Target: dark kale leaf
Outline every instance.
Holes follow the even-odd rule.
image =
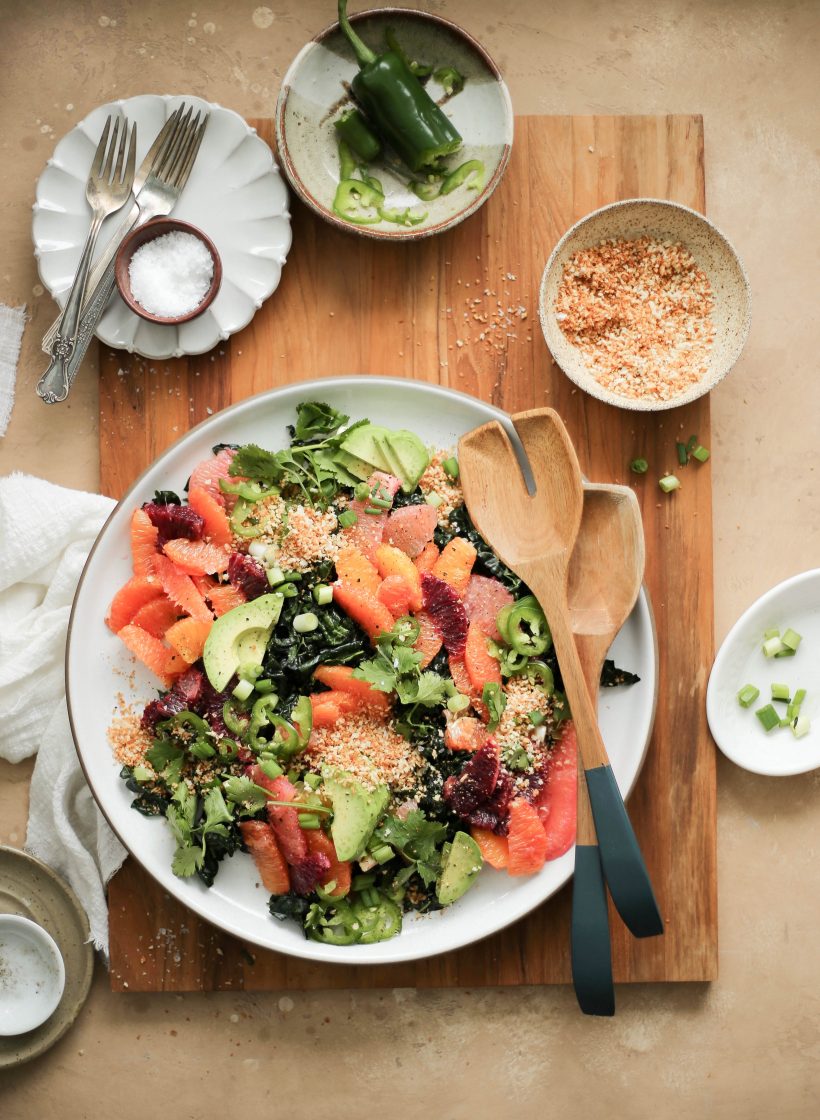
[[[131,767],[123,766],[119,776],[125,780],[126,788],[137,795],[131,803],[131,807],[145,816],[165,816],[170,797],[169,793],[147,789],[132,776]]]
[[[416,505],[425,504],[425,494],[418,488],[407,494],[401,489],[394,495],[391,508],[395,509],[411,505]]]
[[[526,594],[527,590],[521,579],[517,576],[500,560],[474,527],[466,508],[464,505],[454,508],[448,519],[449,527],[445,528],[440,526],[436,530],[434,538],[436,544],[441,548],[455,536],[465,537],[473,544],[477,552],[477,557],[474,569],[475,573],[495,577],[516,596]]]
[[[293,892],[287,894],[271,896],[268,904],[271,915],[281,921],[293,918],[302,924],[311,905],[310,898],[301,896]]]
[[[208,887],[212,886],[219,868],[219,864],[226,856],[230,856],[242,846],[241,834],[236,823],[232,823],[226,826],[227,835],[216,833],[208,833],[205,837],[204,846],[205,850],[201,866],[197,870],[198,876]]]
[[[153,502],[166,505],[181,505],[181,499],[174,491],[166,490],[156,490],[154,495]]]
[[[601,675],[601,679],[600,683],[602,687],[614,687],[624,685],[630,685],[638,682],[641,678],[636,674],[616,666],[613,660],[607,659],[604,663]]]
[[[238,450],[240,445],[235,443],[221,442],[223,443],[218,443],[212,447],[213,454],[216,455],[221,451],[225,449]]]

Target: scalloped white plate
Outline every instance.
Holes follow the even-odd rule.
[[[497,418],[512,431],[506,414],[471,397],[419,382],[370,376],[336,378],[292,385],[253,397],[228,408],[191,430],[168,450],[136,481],[106,522],[85,565],[72,610],[66,657],[67,694],[72,731],[81,763],[97,803],[126,847],[172,896],[221,929],[259,945],[298,957],[350,965],[396,962],[421,958],[461,947],[497,931],[531,911],[565,884],[574,870],[574,848],[533,875],[516,879],[486,867],[469,893],[444,911],[406,917],[402,933],[392,941],[339,948],[306,940],[297,923],[272,920],[252,859],[240,854],[223,862],[212,889],[198,881],[175,878],[170,868],[175,843],[164,821],[145,817],[130,808],[132,797],[121,778],[105,734],[120,692],[134,707],[155,695],[156,680],[133,660],[123,645],[102,622],[113,595],[132,573],[128,530],[133,508],[158,489],[179,487],[216,442],[255,442],[273,449],[287,444],[287,425],[294,421],[297,402],[319,398],[353,417],[368,416],[374,423],[406,425],[438,448],[453,447],[459,436],[476,426]],[[641,681],[628,688],[602,689],[598,716],[615,776],[624,797],[632,790],[644,759],[654,719],[658,677],[654,623],[646,592],[642,590],[635,608],[611,648],[617,663],[639,674]]]
[[[292,239],[287,189],[269,147],[237,113],[196,97],[146,94],[99,106],[60,141],[37,183],[32,233],[41,281],[62,308],[65,302],[91,220],[85,197],[85,186],[94,152],[107,114],[125,115],[138,126],[137,161],[143,158],[163,124],[182,100],[212,114],[191,176],[172,214],[201,228],[213,239],[223,262],[223,277],[220,290],[212,305],[198,317],[179,326],[148,323],[130,310],[115,291],[95,334],[105,344],[155,360],[204,353],[247,325],[261,304],[276,290]],[[98,243],[99,254],[122,219],[117,213],[105,222]]]

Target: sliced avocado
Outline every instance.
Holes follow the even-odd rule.
[[[483,866],[483,857],[476,841],[466,833],[459,831],[455,835],[451,845],[444,855],[444,860],[441,872],[436,885],[437,900],[443,905],[448,905],[462,896],[470,887]]]
[[[284,598],[281,594],[271,592],[227,612],[215,621],[209,633],[204,647],[203,658],[206,675],[212,686],[218,691],[223,691],[240,666],[261,665],[272,630],[279,618]]]
[[[364,424],[352,430],[341,443],[341,449],[351,455],[373,465],[373,469],[392,473],[389,463],[382,455],[377,443],[377,438],[382,437],[387,433],[388,429],[372,424]]]
[[[334,463],[345,471],[356,480],[361,481],[366,481],[376,468],[373,464],[362,459],[340,448],[333,455]]]
[[[419,480],[429,464],[429,455],[420,438],[411,431],[401,429],[399,430],[388,430],[380,446],[391,463],[391,472],[402,480],[402,489],[406,492],[412,492],[418,484]]]
[[[338,858],[342,860],[352,860],[361,855],[388,803],[389,792],[386,786],[380,786],[373,790],[368,790],[349,772],[330,767],[322,767],[324,791],[331,800],[333,811],[331,834]]]

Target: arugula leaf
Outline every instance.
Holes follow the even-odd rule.
[[[282,476],[282,468],[279,462],[279,456],[254,444],[245,444],[237,451],[229,467],[229,475],[234,476],[242,476],[253,480],[266,482],[274,484],[279,482]]]
[[[350,417],[334,409],[325,402],[313,401],[301,402],[297,407],[297,422],[293,429],[293,438],[298,441],[306,440],[333,435],[349,421]]]
[[[506,706],[506,696],[498,683],[490,681],[485,684],[482,691],[482,700],[489,710],[490,718],[486,729],[491,732],[497,728]]]

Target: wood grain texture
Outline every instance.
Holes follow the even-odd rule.
[[[660,699],[651,749],[628,807],[667,923],[665,936],[637,942],[611,913],[615,981],[704,981],[717,976],[715,757],[705,718],[704,694],[714,650],[710,466],[686,468],[680,492],[662,496],[655,479],[676,466],[675,437],[694,434],[710,445],[709,398],[660,414],[620,412],[577,391],[551,361],[537,323],[537,291],[543,264],[558,238],[573,221],[608,201],[639,196],[667,198],[704,210],[703,120],[693,117],[519,117],[512,161],[499,191],[473,218],[447,235],[413,245],[381,245],[335,232],[294,201],[294,244],[280,287],[244,331],[207,356],[150,363],[102,348],[100,397],[102,490],[116,496],[166,447],[211,412],[265,389],[310,377],[352,373],[397,375],[435,382],[474,394],[512,412],[548,404],[559,411],[573,438],[582,469],[591,480],[632,484],[641,503],[646,541],[648,587],[656,617],[660,648]],[[456,953],[399,966],[334,968],[265,952],[223,935],[175,902],[131,859],[110,883],[111,983],[116,990],[140,991],[544,984],[569,982],[569,888],[508,930]],[[647,477],[630,476],[626,464],[639,453],[652,463]],[[272,142],[271,122],[259,121],[260,135]],[[507,321],[497,325],[499,305]]]

